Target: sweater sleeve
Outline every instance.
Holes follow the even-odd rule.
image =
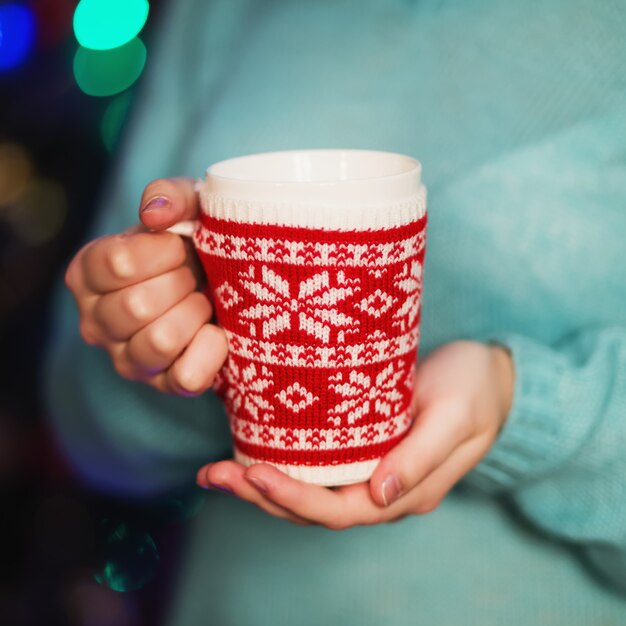
[[[467,482],[486,490],[509,495],[524,515],[546,532],[582,546],[598,572],[626,592],[626,329],[617,327],[584,329],[549,347],[520,335],[504,335],[490,339],[507,347],[512,354],[516,375],[516,384],[511,410],[504,428],[490,452],[467,478]]]

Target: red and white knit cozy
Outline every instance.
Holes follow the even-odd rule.
[[[373,208],[364,218],[339,225],[335,215],[332,228],[322,227],[323,215],[313,207],[307,221],[320,214],[319,227],[296,227],[277,224],[275,207],[217,197],[206,193],[202,195],[203,213],[194,240],[208,278],[207,294],[214,304],[217,320],[228,336],[229,354],[214,387],[227,406],[237,461],[247,465],[264,461],[303,481],[324,485],[339,485],[368,480],[381,457],[404,437],[411,423],[408,407],[411,397],[418,344],[426,224],[425,191],[422,186],[420,193],[397,206]]]

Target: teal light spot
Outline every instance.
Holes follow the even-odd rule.
[[[116,146],[122,129],[130,108],[132,101],[132,93],[127,91],[114,99],[108,106],[103,116],[101,124],[101,137],[104,144],[108,151],[112,152]]]
[[[75,79],[80,89],[89,96],[109,96],[117,94],[128,88],[138,79],[144,68],[147,56],[145,46],[139,38],[135,38],[123,46],[112,50],[102,51],[79,47],[74,58],[73,68]]]
[[[109,50],[124,45],[138,35],[146,22],[149,10],[148,0],[81,0],[74,13],[73,24],[76,38],[83,47],[98,50]]]

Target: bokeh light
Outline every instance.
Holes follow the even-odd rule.
[[[148,0],[81,0],[76,8],[74,15],[74,30],[77,40],[83,47],[98,50],[109,50],[124,45],[138,35],[146,22],[149,10]]]
[[[10,207],[7,213],[7,218],[16,234],[23,243],[33,247],[41,245],[53,239],[60,231],[66,218],[68,209],[66,193],[61,185],[53,180],[43,179],[34,179],[26,187],[18,202]]]
[[[33,46],[35,31],[35,20],[32,12],[28,7],[15,3],[0,4],[0,72],[11,70],[19,65],[25,60]]]
[[[114,99],[108,106],[103,116],[101,124],[101,138],[107,150],[111,153],[117,144],[124,122],[127,117],[132,101],[132,93],[129,91]]]
[[[106,519],[101,524],[101,529],[104,534],[100,567],[95,576],[96,581],[116,591],[130,591],[142,588],[156,573],[160,557],[152,536],[148,533],[123,522]]]
[[[146,60],[146,49],[143,43],[138,37],[120,47],[110,50],[93,50],[80,46],[75,54],[73,68],[76,82],[82,91],[88,95],[101,97],[115,95],[130,87],[137,79],[143,70]]]
[[[17,201],[24,191],[33,173],[33,163],[26,149],[19,144],[11,143],[4,143],[0,145],[0,208]]]

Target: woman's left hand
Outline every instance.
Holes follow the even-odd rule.
[[[509,412],[514,388],[514,371],[508,350],[498,346],[466,341],[458,341],[441,347],[418,364],[416,386],[411,405],[415,420],[407,436],[381,460],[369,482],[328,489],[294,480],[268,464],[259,464],[246,468],[233,461],[222,461],[207,465],[198,472],[197,481],[203,487],[224,490],[251,502],[271,514],[301,524],[319,524],[331,529],[345,529],[353,526],[390,522],[412,514],[424,514],[434,510],[453,486],[484,457],[494,442]]]

